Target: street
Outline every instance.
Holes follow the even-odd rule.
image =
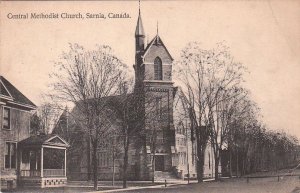
[[[48,193],[53,192],[60,193],[89,192],[98,193],[111,192],[134,193],[146,192],[153,193],[151,192],[166,193],[222,193],[300,193],[300,180],[298,176],[287,176],[282,178],[278,181],[278,177],[270,178],[260,178],[250,179],[248,183],[246,178],[221,179],[221,181],[216,182],[212,181],[199,184],[194,181],[190,184],[185,184],[173,182],[169,184],[165,188],[163,184],[159,184],[151,185],[151,183],[146,184],[130,183],[129,188],[125,190],[121,190],[122,186],[117,185],[114,190],[110,185],[104,185],[104,183],[102,187],[99,187],[99,191],[94,191],[92,186],[84,186],[82,183],[82,187],[73,185],[69,185],[65,187],[61,188],[57,188],[31,189],[13,190],[13,192],[23,192],[32,193],[36,192],[41,193]]]
[[[126,192],[131,193],[136,192],[152,192],[175,193],[180,193],[184,192],[191,193],[200,193],[198,192],[205,193],[296,193],[300,193],[299,185],[300,187],[300,181],[298,177],[285,177],[278,182],[276,178],[272,178],[262,179],[264,178],[256,179],[252,179],[247,183],[246,179],[228,179],[218,182],[205,182],[201,184],[194,183],[187,185],[176,185],[170,186],[166,188],[162,187],[163,188],[153,188],[128,191],[120,191],[124,193]]]

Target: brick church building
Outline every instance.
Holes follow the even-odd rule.
[[[137,140],[132,140],[129,146],[128,175],[128,179],[133,180],[152,180],[153,174],[156,179],[163,178],[186,178],[189,172],[191,178],[196,178],[196,161],[197,161],[195,141],[192,141],[192,136],[191,127],[187,110],[185,107],[185,97],[179,87],[175,87],[172,78],[172,65],[173,59],[158,33],[147,45],[145,42],[145,34],[140,9],[135,32],[135,62],[134,66],[135,74],[135,85],[134,92],[143,97],[143,109],[141,113],[145,116],[140,128],[139,136],[131,136]],[[59,121],[53,132],[58,134],[67,139],[71,146],[68,154],[67,175],[69,180],[86,180],[91,178],[92,169],[91,164],[91,151],[89,151],[89,141],[86,135],[75,126],[70,117],[67,108],[61,116]],[[116,151],[115,140],[108,140],[107,143],[100,145],[98,155],[98,171],[100,180],[111,180],[114,172],[115,179],[122,179],[123,151],[121,147]],[[214,165],[213,153],[210,146],[208,145],[205,157],[204,177],[213,177]],[[155,113],[148,113],[151,111],[146,103],[150,101],[155,105]],[[111,101],[118,101],[121,96],[110,96]],[[120,127],[117,118],[111,118],[116,122],[112,127]],[[77,139],[72,143],[72,136],[84,136]],[[155,129],[155,147],[153,141],[153,132]],[[66,130],[74,134],[66,134]],[[109,139],[115,139],[114,135]]]

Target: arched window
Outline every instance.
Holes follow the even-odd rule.
[[[162,80],[162,62],[160,58],[158,57],[156,57],[154,61],[154,79],[157,80]]]

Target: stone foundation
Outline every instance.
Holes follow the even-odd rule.
[[[1,190],[11,190],[16,188],[17,186],[17,182],[16,178],[1,178]]]

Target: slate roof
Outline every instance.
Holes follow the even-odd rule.
[[[25,96],[14,86],[6,79],[2,76],[0,76],[1,83],[1,87],[0,94],[5,96],[8,97],[12,97],[13,101],[14,102],[22,105],[28,105],[34,107],[36,107],[36,105],[32,102]]]
[[[121,116],[119,111],[121,110],[117,107],[119,107],[123,104],[125,97],[128,97],[132,95],[131,93],[124,95],[116,95],[103,97],[98,99],[94,99],[92,98],[87,100],[88,103],[92,104],[98,101],[99,103],[103,103],[104,104],[103,108],[113,110],[114,112],[115,113],[109,112],[110,113],[108,118],[115,121],[115,120],[120,119],[121,119],[120,116]],[[58,120],[56,125],[53,130],[52,133],[56,133],[60,134],[60,130],[59,123],[61,120],[65,119],[66,115],[66,110],[64,110],[60,116]],[[77,112],[82,113],[78,111],[79,106],[83,104],[83,101],[78,101],[75,105],[73,109],[71,110],[72,114],[76,114]],[[72,122],[72,116],[69,116],[70,120],[68,121]]]
[[[110,96],[106,96],[101,98],[92,98],[85,100],[88,102],[86,103],[94,104],[92,103],[97,103],[97,102],[105,104],[103,107],[108,108],[115,104],[120,104],[125,99],[125,95],[114,95]],[[78,101],[75,105],[75,106],[73,110],[79,105],[80,105],[84,102],[82,101]],[[126,94],[126,97],[130,96],[132,94]]]

